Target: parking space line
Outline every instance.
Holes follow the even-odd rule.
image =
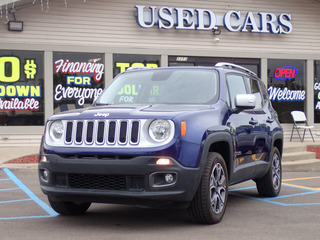
[[[14,217],[8,217],[0,218],[0,220],[15,220],[24,219],[28,219],[43,218],[49,218],[54,217],[56,216],[46,215],[41,215],[37,216],[30,216]]]
[[[238,188],[234,189],[229,189],[229,192],[239,191],[251,189],[255,188],[257,187],[253,186],[251,187]]]
[[[19,190],[21,188],[11,188],[9,189],[0,189],[0,193],[2,191],[8,191]]]
[[[298,178],[288,179],[283,180],[283,182],[298,181],[308,180],[315,179],[320,179],[320,177],[306,177],[302,178]],[[286,183],[286,185],[299,188],[299,187],[301,188],[313,190],[320,191],[320,188],[313,188],[299,185]]]
[[[308,191],[310,192],[299,193],[288,195],[283,195],[271,198],[274,199],[278,199],[292,197],[300,196],[304,195],[308,195],[318,193],[317,191]],[[289,187],[291,187],[290,185]]]
[[[316,179],[320,179],[320,175],[318,178],[318,176],[316,177],[307,177],[299,178],[285,179],[281,180],[285,182],[290,181],[305,180]]]
[[[0,181],[10,181],[10,178],[3,178],[5,179],[0,179]]]
[[[32,199],[20,199],[18,200],[14,200],[0,201],[0,203],[6,203],[21,202],[28,201],[32,201]]]
[[[284,183],[286,184],[281,184],[283,185],[292,187],[297,188],[308,190],[319,191],[317,188],[313,188],[299,185]]]
[[[12,181],[19,187],[14,190],[18,189],[23,191],[29,198],[29,199],[12,200],[0,202],[0,203],[19,202],[29,201],[33,201],[39,205],[43,210],[49,214],[50,215],[31,216],[11,217],[0,217],[0,220],[24,219],[37,218],[54,217],[58,215],[57,213],[44,202],[40,199],[28,188],[9,170],[9,169],[5,168],[3,170],[7,175],[11,181]],[[9,191],[14,189],[12,188],[10,189],[3,189],[3,191],[7,190]]]

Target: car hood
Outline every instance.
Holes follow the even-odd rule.
[[[213,107],[210,105],[181,105],[156,104],[154,105],[116,105],[98,106],[94,106],[87,108],[64,112],[54,115],[48,119],[51,120],[58,120],[56,119],[65,120],[88,119],[140,119],[138,118],[147,119],[160,118],[167,119],[171,119],[178,115],[182,114],[186,112],[199,111],[209,109]]]

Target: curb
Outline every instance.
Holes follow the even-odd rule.
[[[5,164],[1,164],[0,167],[1,168],[18,169],[36,169],[38,168],[38,164],[34,164],[18,163],[19,164],[11,163],[3,163]]]

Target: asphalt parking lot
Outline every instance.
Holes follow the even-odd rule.
[[[85,215],[70,217],[63,217],[56,214],[49,206],[46,197],[40,191],[36,169],[0,169],[0,225],[1,239],[126,239],[252,239],[319,239],[320,215],[320,172],[285,172],[281,194],[276,198],[260,198],[252,181],[231,187],[227,209],[225,216],[221,223],[213,226],[195,225],[188,217],[185,211],[177,210],[151,209],[132,206],[93,204]]]

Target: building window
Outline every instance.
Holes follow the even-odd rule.
[[[316,123],[320,123],[320,60],[316,60],[314,66],[314,122]]]
[[[301,111],[305,111],[306,92],[305,89],[305,61],[295,60],[277,60],[270,59],[268,62],[268,92],[274,108],[277,111],[279,119],[281,123],[292,123],[291,111],[297,110]]]
[[[256,76],[260,76],[260,59],[250,58],[239,58],[217,57],[205,57],[185,56],[169,56],[169,66],[204,66],[213,67],[216,63],[221,62],[226,62],[236,64],[246,68],[252,71],[258,75]]]
[[[54,113],[75,109],[87,107],[92,104],[95,99],[100,95],[104,87],[104,71],[105,67],[104,60],[104,54],[94,53],[79,53],[57,52],[53,52],[53,68],[54,76],[53,74],[54,84]]]
[[[18,126],[43,125],[44,123],[44,56],[43,52],[33,51],[0,50],[0,126]]]
[[[127,68],[132,67],[149,67],[153,68],[160,67],[160,56],[148,55],[137,55],[119,54],[115,54],[113,57],[114,64],[113,69],[113,75],[114,77],[118,74],[125,71]]]

